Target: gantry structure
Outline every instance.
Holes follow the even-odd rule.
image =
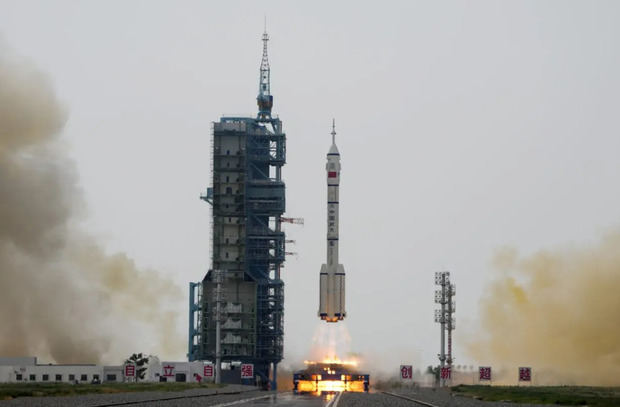
[[[285,257],[285,234],[281,227],[282,217],[285,210],[285,184],[282,179],[282,168],[286,161],[286,139],[280,119],[272,115],[273,99],[270,89],[270,70],[267,45],[269,37],[266,30],[262,36],[263,48],[257,100],[258,110],[256,117],[221,117],[212,127],[212,185],[201,198],[212,206],[212,246],[211,267],[202,281],[190,284],[190,303],[188,360],[216,360],[216,324],[219,318],[221,360],[224,364],[253,363],[255,373],[264,382],[269,380],[276,389],[277,365],[283,357],[283,319],[284,285],[281,279],[281,270]]]

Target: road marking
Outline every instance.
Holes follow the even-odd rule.
[[[339,394],[337,398],[337,399],[332,407],[337,407],[341,397],[343,394],[344,393],[339,393]]]
[[[342,396],[342,392],[340,392],[324,407],[337,407],[341,396]]]
[[[381,392],[385,394],[386,394],[399,398],[418,403],[428,407],[438,407],[436,405],[419,400],[408,397],[393,393],[387,392]]]
[[[115,402],[95,405],[94,407],[112,407],[143,404],[149,403],[170,401],[174,400],[189,399],[193,399],[207,397],[211,397],[221,395],[236,395],[244,393],[239,391],[233,392],[218,392],[217,389],[214,393],[206,394],[193,395],[179,396],[166,397],[157,399],[150,399],[138,400],[122,402]],[[260,398],[265,398],[271,396],[261,396]]]
[[[211,406],[212,407],[224,407],[236,405],[245,403],[256,400],[268,398],[272,397],[272,395],[264,395],[266,396],[261,396],[250,398],[235,401],[226,403],[219,404]]]

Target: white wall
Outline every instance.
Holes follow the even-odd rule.
[[[123,366],[104,366],[103,381],[108,382],[123,382],[124,379],[123,374]],[[108,375],[116,375],[115,380],[113,380],[109,379]]]
[[[201,376],[203,381],[213,381],[214,377],[206,378],[204,376],[204,366],[210,363],[205,363],[201,361],[187,362],[162,361],[162,362],[149,363],[149,368],[147,372],[147,380],[152,381],[160,381],[161,376],[165,378],[167,382],[173,382],[177,381],[177,374],[185,374],[185,382],[197,382],[194,375],[197,374]]]
[[[2,377],[3,380],[9,382],[61,382],[70,383],[76,380],[81,383],[90,383],[96,375],[101,382],[103,379],[103,366],[91,365],[37,365],[33,366],[11,366],[8,377]],[[57,379],[56,375],[60,375]],[[48,380],[44,380],[46,376]]]
[[[10,380],[10,376],[13,371],[13,367],[11,366],[4,366],[0,365],[0,383],[7,382],[11,381]]]
[[[0,383],[7,382],[36,382],[51,383],[58,382],[73,383],[75,379],[80,383],[90,383],[96,375],[101,382],[107,381],[107,375],[116,375],[115,382],[123,382],[125,379],[123,375],[123,366],[79,365],[29,365],[25,364],[7,365],[0,364]],[[157,358],[152,358],[147,370],[145,381],[159,382],[161,377],[165,377],[168,382],[177,382],[177,374],[185,374],[185,382],[196,382],[195,374],[201,375],[203,381],[214,381],[213,377],[204,379],[204,367],[206,363],[199,361],[191,362],[183,361],[179,362],[169,361],[160,362]],[[45,375],[47,376],[47,380],[43,380]],[[72,374],[74,379],[69,379]],[[60,375],[58,381],[56,375]]]

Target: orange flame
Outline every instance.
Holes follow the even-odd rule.
[[[360,363],[359,362],[358,360],[342,360],[338,357],[336,356],[333,356],[329,357],[324,357],[321,362],[312,361],[306,360],[305,359],[304,364],[309,365],[313,365],[318,363],[329,364],[336,364],[343,365],[356,366]]]

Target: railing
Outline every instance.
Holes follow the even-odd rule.
[[[266,200],[262,199],[262,200],[248,198],[248,209],[255,211],[283,211],[285,207],[285,203],[283,199],[279,200]]]
[[[264,178],[262,179],[250,179],[248,180],[248,184],[253,185],[266,185],[283,186],[285,181],[279,180],[276,178]]]
[[[246,233],[248,237],[251,236],[272,236],[275,238],[284,236],[284,232],[278,232],[267,227],[252,227],[247,229]]]

